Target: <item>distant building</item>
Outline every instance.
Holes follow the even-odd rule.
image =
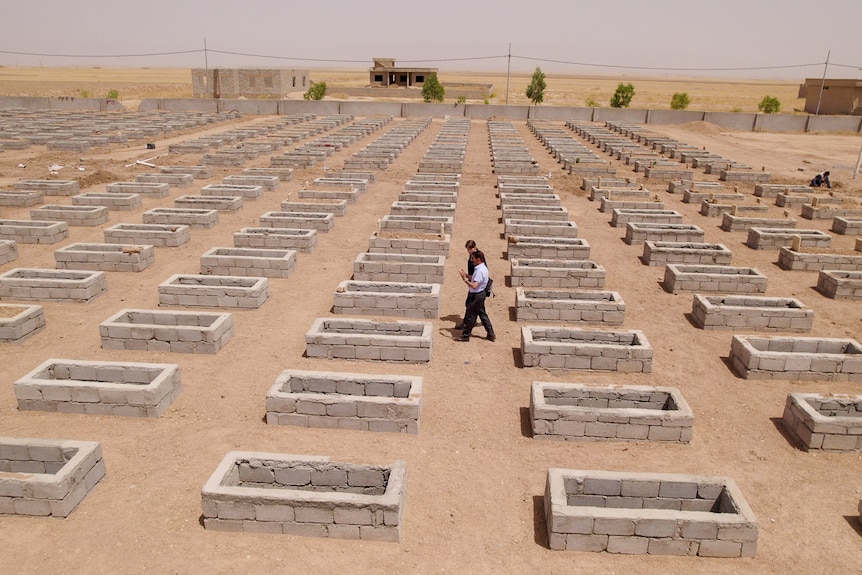
[[[421,87],[429,76],[437,73],[438,68],[427,68],[395,67],[395,59],[389,58],[374,58],[374,66],[369,70],[371,86],[379,86],[386,87],[394,85],[405,87]]]
[[[306,91],[310,85],[309,71],[280,68],[219,68],[201,69],[192,69],[193,96],[203,98],[235,98],[239,97],[256,98],[280,98],[291,92]]]
[[[824,115],[862,115],[862,80],[854,79],[825,79],[825,83],[822,78],[807,78],[804,84],[800,85],[798,97],[805,98],[805,111],[812,114],[818,112],[818,100],[820,101],[819,114]],[[821,84],[823,88],[821,98]]]

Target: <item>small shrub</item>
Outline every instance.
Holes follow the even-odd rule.
[[[302,97],[306,100],[322,100],[325,96],[327,87],[325,82],[320,82],[316,83],[312,82],[307,90]]]
[[[631,101],[635,93],[634,87],[632,83],[624,84],[620,83],[610,101],[610,106],[616,108],[629,107]]]
[[[680,93],[678,92],[673,94],[670,106],[672,110],[683,110],[687,109],[690,103],[690,98],[686,92]]]
[[[457,98],[456,102],[459,104],[465,104],[466,102],[466,97],[463,95],[459,95]]]
[[[119,96],[119,91],[115,89],[112,89],[107,92],[106,98],[110,99],[119,100],[120,94]]]
[[[781,105],[779,99],[766,95],[761,101],[758,105],[758,110],[764,113],[769,114],[778,113]]]
[[[489,105],[490,101],[489,103],[489,98],[485,98],[484,100],[484,104],[487,105]]]
[[[90,90],[82,89],[80,91],[80,96],[83,98],[88,98],[92,97],[92,93]]]
[[[600,107],[600,104],[592,97],[587,97],[585,101],[585,105],[588,107],[595,108]]]

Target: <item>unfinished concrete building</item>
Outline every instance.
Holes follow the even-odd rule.
[[[291,92],[306,91],[311,84],[309,71],[283,68],[223,68],[201,69],[192,69],[193,96],[197,98],[280,98]]]
[[[377,86],[386,87],[391,86],[414,87],[421,87],[428,78],[433,74],[437,74],[438,68],[427,68],[395,67],[395,59],[391,58],[374,58],[374,65],[369,71],[369,80],[370,86]]]
[[[804,84],[800,85],[798,97],[805,98],[805,112],[812,114],[829,115],[862,115],[862,79],[833,79],[807,78]]]

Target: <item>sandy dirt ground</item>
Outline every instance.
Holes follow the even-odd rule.
[[[336,284],[351,277],[354,257],[367,250],[368,241],[444,123],[436,119],[378,179],[310,254],[298,254],[297,270],[287,279],[270,279],[271,298],[259,310],[234,312],[235,336],[217,356],[101,350],[97,325],[122,307],[157,308],[157,285],[173,273],[199,273],[199,255],[213,246],[231,246],[233,233],[297,193],[304,181],[324,175],[323,166],[298,171],[296,178],[232,214],[222,212],[216,228],[192,231],[192,240],[180,248],[157,248],[156,263],[141,273],[108,273],[109,291],[88,304],[44,303],[48,328],[19,345],[0,344],[0,436],[96,440],[102,445],[108,473],[67,520],[0,516],[0,573],[172,573],[194,575],[221,573],[715,573],[859,573],[862,542],[857,507],[862,491],[862,453],[807,453],[785,434],[780,418],[788,391],[860,394],[859,383],[751,381],[736,377],[727,364],[732,332],[698,330],[689,322],[692,294],[670,295],[659,286],[664,271],[640,263],[642,247],[625,245],[622,231],[579,190],[580,178],[568,176],[521,121],[513,123],[592,248],[591,258],[607,269],[606,289],[620,292],[627,306],[624,328],[643,330],[655,350],[652,374],[584,373],[521,367],[520,326],[514,319],[515,290],[505,282],[508,270],[485,122],[473,121],[442,294],[441,317],[434,321],[433,360],[426,366],[304,358],[306,332],[317,317],[330,315]],[[757,557],[736,559],[598,554],[549,550],[541,502],[548,468],[728,475],[736,481],[761,523]],[[327,456],[336,461],[377,464],[407,461],[408,493],[401,543],[390,543],[205,531],[201,525],[200,489],[230,449]],[[689,445],[605,442],[579,443],[532,440],[527,412],[532,381],[678,386],[695,413],[694,437]],[[280,371],[289,368],[423,376],[425,388],[420,434],[404,435],[266,425],[264,398]],[[163,417],[152,419],[18,412],[12,383],[49,357],[178,363],[185,389]],[[707,125],[652,129],[770,171],[777,180],[804,183],[818,170],[832,166],[838,192],[860,195],[860,183],[848,179],[862,140],[856,136],[719,133]],[[816,312],[812,336],[862,339],[860,303],[828,299],[814,290],[817,273],[781,271],[775,250],[756,251],[744,246],[745,234],[720,231],[720,220],[699,215],[698,208],[665,191],[668,182],[645,180],[644,185],[707,234],[705,241],[725,244],[733,251],[734,265],[756,267],[769,276],[768,296],[796,297]],[[58,177],[91,177],[85,191],[101,191],[108,181],[129,180],[152,169],[128,163],[167,151],[167,145],[199,135],[189,132],[156,141],[155,152],[136,142],[76,155],[48,154],[44,146],[0,153],[0,188],[7,189],[20,179],[44,178],[51,162],[68,166]],[[494,344],[478,336],[467,344],[453,341],[466,294],[456,272],[464,263],[464,242],[472,237],[487,254],[497,294],[487,306],[498,335]],[[54,245],[19,245],[19,260],[0,266],[0,272],[20,266],[54,268],[53,250],[74,242],[103,242],[102,229],[119,222],[140,222],[142,210],[170,206],[188,189],[173,189],[169,198],[144,200],[144,207],[133,212],[111,212],[110,222],[96,228],[71,227],[69,239]],[[328,158],[331,169],[389,128],[392,124]],[[155,160],[162,165],[197,165],[200,156],[171,154]],[[245,118],[207,129],[211,133],[268,120]],[[195,181],[193,190],[240,171],[216,168],[213,179]],[[29,219],[27,208],[2,208],[2,218]],[[833,247],[850,252],[855,238],[834,235]],[[828,230],[829,222],[800,220],[800,227]],[[268,155],[245,164],[245,168],[269,166]],[[618,175],[635,176],[630,168],[619,165]],[[768,214],[779,218],[783,208],[771,207]]]

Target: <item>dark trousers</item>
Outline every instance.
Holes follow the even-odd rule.
[[[466,304],[466,311],[464,319],[464,328],[462,336],[470,336],[472,330],[475,326],[478,319],[486,331],[488,337],[495,337],[493,327],[485,309],[485,305],[486,293],[483,291],[478,293],[468,293]]]

